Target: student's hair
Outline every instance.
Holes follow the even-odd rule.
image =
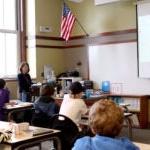
[[[76,95],[74,94],[78,94],[82,92],[83,92],[83,88],[80,82],[73,82],[70,87],[71,94]]]
[[[40,90],[40,95],[43,96],[52,96],[54,93],[54,87],[50,85],[43,85]]]
[[[24,61],[25,62],[21,62],[19,69],[19,70],[22,74],[22,69],[26,64],[28,67],[28,73],[30,70],[30,68],[28,63]]]
[[[113,137],[117,136],[120,132],[123,125],[123,113],[122,109],[118,106],[111,100],[104,99],[100,99],[100,100],[93,104],[93,105],[90,110],[89,115],[89,120],[90,126],[94,134],[98,134],[104,136]]]
[[[0,79],[0,89],[3,89],[5,87],[6,83],[4,79]]]

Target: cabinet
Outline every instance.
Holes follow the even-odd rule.
[[[114,100],[121,99],[119,100],[123,103],[127,103],[131,105],[128,107],[130,112],[131,112],[136,115],[139,122],[139,126],[137,127],[142,128],[148,128],[148,112],[149,114],[148,102],[150,98],[150,95],[134,95],[118,94],[104,94],[100,95],[100,97],[84,99],[84,100],[88,107],[89,106],[90,106],[97,101],[103,98],[108,98]],[[56,99],[56,101],[57,101],[59,105],[61,105],[62,99]]]
[[[135,116],[136,114],[139,123],[138,127],[141,128],[148,128],[148,112],[149,114],[148,102],[150,98],[150,95],[134,95],[118,94],[102,94],[100,98],[99,96],[99,99],[98,98],[94,100],[94,99],[85,100],[85,101],[88,106],[93,104],[94,102],[98,100],[102,98],[108,98],[113,100],[118,103],[125,103],[131,105],[129,106],[128,107],[130,112],[132,112]]]
[[[148,128],[148,112],[149,114],[148,102],[150,98],[150,95],[109,95],[107,96],[113,99],[119,97],[120,97],[123,103],[127,103],[131,105],[129,106],[128,107],[130,112],[131,112],[136,115],[137,115],[138,120],[139,122],[139,126],[137,127],[144,128]]]

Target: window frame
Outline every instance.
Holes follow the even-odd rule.
[[[18,9],[16,10],[18,10],[17,14],[18,22],[17,20],[18,26],[17,24],[19,36],[19,40],[18,44],[19,42],[20,57],[20,61],[25,61],[27,60],[26,53],[26,19],[25,21],[26,15],[26,0],[17,0],[18,5],[17,3]]]
[[[25,21],[26,15],[26,0],[16,0],[16,30],[11,31],[13,30],[4,29],[0,29],[0,32],[3,33],[15,33],[17,36],[17,40],[18,54],[18,58],[19,58],[18,62],[18,66],[21,61],[26,61],[27,57],[26,56],[26,19]],[[4,76],[5,80],[9,80],[10,82],[10,80],[14,81],[17,79],[13,77],[7,77],[5,78]]]

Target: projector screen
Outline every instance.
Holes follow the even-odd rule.
[[[148,2],[142,2],[137,4],[137,16],[138,32],[138,61],[139,77],[144,78],[150,78],[150,1]]]

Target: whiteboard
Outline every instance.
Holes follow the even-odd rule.
[[[110,81],[111,84],[120,86],[121,90],[119,91],[120,93],[135,94],[149,94],[150,92],[150,80],[148,79],[142,79],[138,77],[137,53],[137,44],[138,43],[135,42],[131,43],[127,43],[113,44],[107,45],[89,46],[88,53],[89,51],[89,76],[90,80],[94,81],[94,86],[96,89],[100,89],[102,81]]]

